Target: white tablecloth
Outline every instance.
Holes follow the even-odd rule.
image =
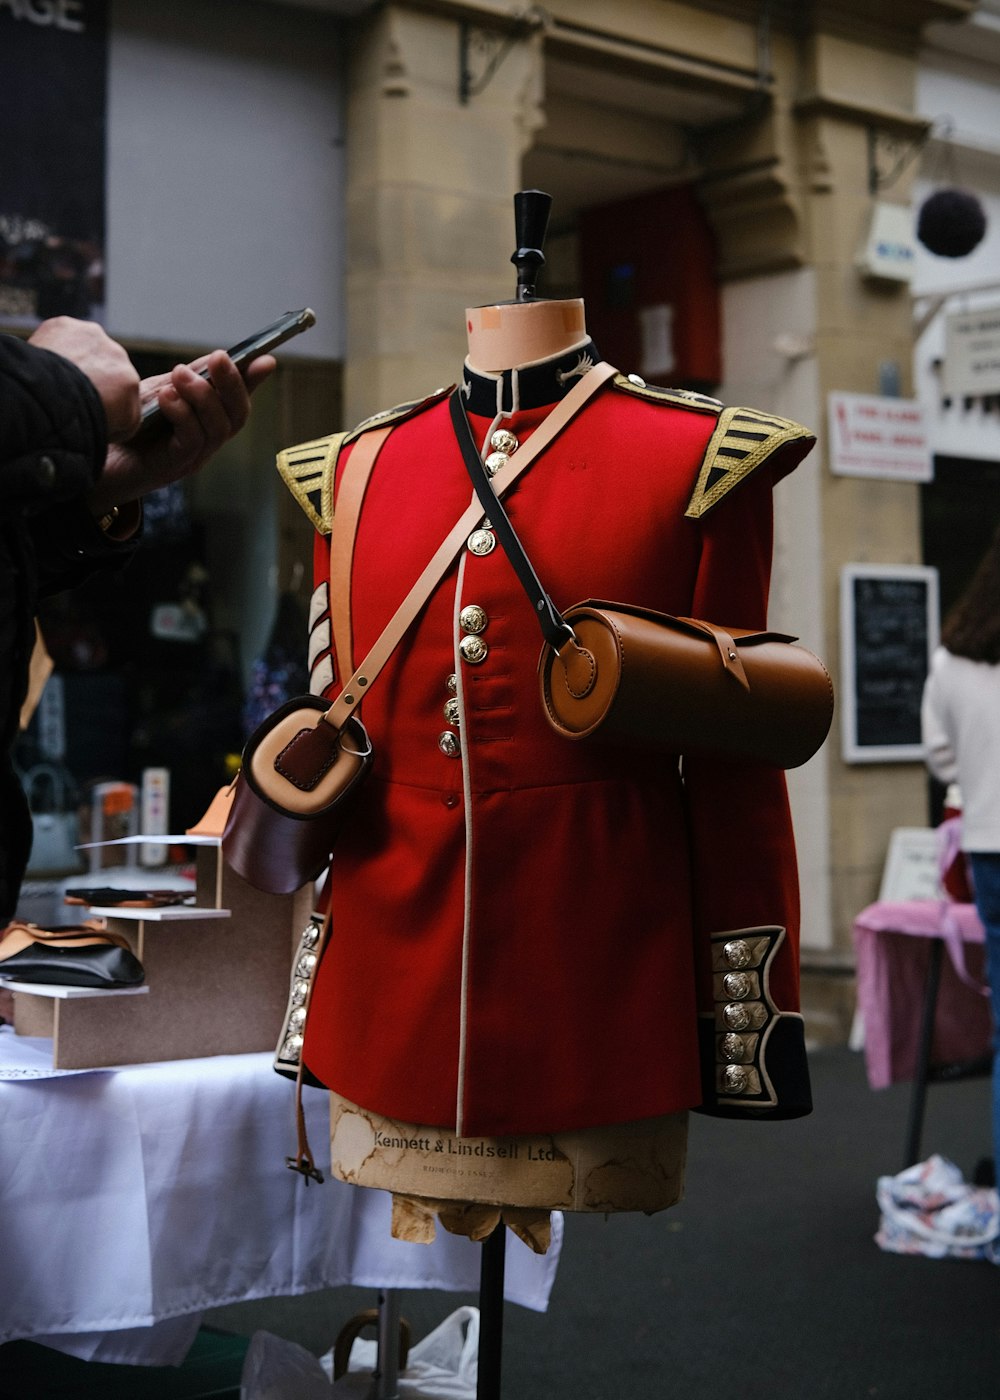
[[[137,1364],[177,1364],[184,1356],[205,1309],[243,1300],[292,1295],[349,1284],[373,1288],[477,1290],[481,1247],[440,1230],[432,1245],[407,1244],[391,1238],[389,1194],[327,1181],[308,1185],[284,1163],[294,1144],[293,1086],[273,1072],[266,1054],[171,1062],[109,1070],[52,1073],[49,1043],[14,1036],[9,1026],[0,1026],[0,1340],[30,1339],[87,1359]],[[545,1310],[556,1270],[561,1240],[561,1217],[555,1216],[550,1253],[537,1257],[511,1234],[507,1252],[506,1297],[531,1309]],[[311,1145],[321,1168],[328,1162],[328,1099],[321,1090],[305,1091]]]

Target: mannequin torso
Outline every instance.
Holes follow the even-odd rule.
[[[529,1210],[640,1211],[651,1213],[671,1206],[682,1196],[687,1134],[686,1112],[571,1132],[503,1138],[463,1138],[451,1130],[399,1123],[333,1094],[333,1171],[344,1181],[389,1189],[397,1195],[424,1198],[434,1214],[454,1216],[455,1201]],[[514,303],[468,308],[466,314],[470,369],[486,377],[543,365],[546,361],[589,346],[582,299]]]
[[[779,1082],[778,1068],[796,1062],[795,875],[783,775],[702,759],[679,772],[677,759],[566,743],[546,726],[535,678],[540,640],[531,607],[484,521],[365,701],[377,767],[334,857],[333,930],[310,1004],[303,1057],[311,1072],[334,1092],[334,1170],[345,1179],[407,1195],[529,1209],[658,1210],[680,1197],[687,1108],[725,1096],[721,1112],[802,1112],[799,1082]],[[771,456],[792,467],[811,443],[799,426],[618,377],[601,390],[518,482],[507,504],[559,606],[595,595],[753,628],[764,625],[770,553]],[[442,394],[370,420],[395,424],[382,449],[362,508],[351,581],[354,654],[365,655],[426,560],[472,496]],[[582,301],[495,304],[467,311],[469,352],[460,393],[482,455],[515,452],[598,356],[586,335]],[[361,428],[288,451],[286,480],[319,527]],[[328,565],[320,536],[310,652],[313,691],[334,698],[340,678],[323,596]],[[780,933],[740,979],[729,977],[721,940],[762,924]],[[732,995],[753,998],[753,1025],[768,1032],[743,1039],[721,1018]],[[728,1076],[723,1057],[737,1040],[752,1069]],[[701,481],[712,482],[712,500],[701,504]]]

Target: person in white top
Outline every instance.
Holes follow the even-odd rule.
[[[962,848],[969,855],[976,907],[986,932],[987,964],[994,1028],[993,1101],[994,1163],[1000,1163],[1000,528],[966,590],[948,614],[942,628],[942,645],[935,651],[923,694],[922,725],[927,765],[940,782],[958,784],[962,795]]]

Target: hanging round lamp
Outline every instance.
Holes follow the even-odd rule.
[[[967,256],[978,246],[985,234],[987,225],[986,215],[980,200],[972,192],[956,187],[947,187],[935,191],[922,204],[918,213],[916,235],[921,244],[938,257],[960,258]]]

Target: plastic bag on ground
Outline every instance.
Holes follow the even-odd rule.
[[[241,1400],[330,1400],[332,1392],[330,1379],[319,1358],[297,1344],[264,1331],[258,1331],[253,1334],[243,1365],[240,1394]]]
[[[410,1350],[406,1367],[399,1375],[398,1392],[401,1400],[475,1400],[477,1384],[479,1330],[479,1309],[469,1305],[455,1310]],[[333,1383],[332,1394],[337,1400],[367,1397],[371,1392],[372,1376],[377,1360],[376,1342],[357,1340],[352,1347],[348,1372]],[[333,1376],[333,1350],[320,1359],[326,1374]]]
[[[874,1241],[887,1252],[924,1255],[933,1258],[988,1259],[997,1263],[997,1242],[1000,1235],[1000,1207],[996,1189],[974,1186],[964,1181],[960,1169],[948,1159],[933,1154],[927,1161],[915,1165],[894,1176],[878,1178],[876,1194],[881,1213],[879,1228]]]

